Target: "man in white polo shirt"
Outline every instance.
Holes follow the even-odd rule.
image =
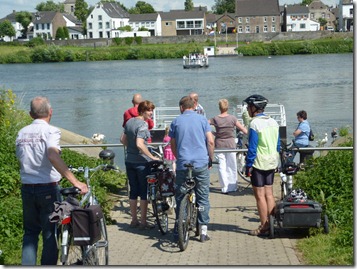
[[[16,154],[20,164],[20,173],[22,184],[21,190],[23,206],[23,224],[24,230],[22,252],[22,265],[36,265],[36,261],[39,237],[39,235],[42,231],[43,245],[43,249],[41,259],[41,265],[57,265],[58,253],[54,231],[54,223],[50,223],[48,219],[54,208],[54,201],[60,201],[60,188],[58,184],[62,176],[66,178],[76,187],[80,188],[82,194],[88,192],[87,185],[79,181],[69,170],[60,155],[61,151],[59,144],[61,135],[60,130],[50,125],[52,110],[49,100],[45,97],[35,97],[31,102],[30,116],[35,120],[29,125],[21,129],[18,134],[16,141]]]

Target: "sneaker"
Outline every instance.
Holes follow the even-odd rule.
[[[207,234],[201,234],[200,237],[200,241],[203,243],[210,240],[211,239],[209,235]]]

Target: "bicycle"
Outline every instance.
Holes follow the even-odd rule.
[[[199,227],[197,215],[198,215],[198,209],[197,207],[195,190],[194,189],[196,185],[195,179],[192,175],[193,165],[191,164],[185,164],[184,166],[188,169],[188,173],[186,179],[181,188],[180,191],[184,193],[183,199],[182,199],[180,207],[177,226],[178,232],[178,245],[181,251],[183,251],[187,248],[189,241],[190,235],[190,231],[193,231],[195,236],[199,236]]]
[[[236,158],[237,160],[237,170],[238,174],[240,177],[241,178],[248,183],[250,184],[246,187],[248,187],[251,183],[250,177],[246,177],[245,175],[246,159],[247,152],[245,151],[240,151],[242,152],[237,152]],[[242,149],[247,148],[247,144],[245,142],[243,145],[244,135],[240,130],[238,133],[237,131],[237,149]]]
[[[174,199],[174,186],[175,176],[173,172],[169,170],[167,164],[162,161],[153,161],[149,163],[151,169],[151,173],[147,176],[148,190],[148,201],[151,203],[154,217],[156,218],[156,222],[160,230],[163,235],[168,232],[168,212],[173,209],[175,204]]]
[[[69,169],[73,172],[83,173],[88,187],[88,191],[79,202],[77,198],[81,190],[75,187],[64,188],[60,191],[62,196],[66,198],[64,201],[74,206],[68,214],[63,215],[62,217],[55,226],[56,232],[55,230],[57,244],[60,251],[60,263],[63,265],[71,265],[75,264],[80,265],[108,265],[109,260],[108,245],[108,237],[105,218],[101,211],[99,203],[95,196],[94,191],[90,183],[94,173],[100,170],[106,171],[113,170],[118,171],[118,169],[111,164],[115,156],[114,152],[110,150],[102,150],[99,155],[102,160],[109,160],[110,163],[103,163],[94,168],[82,167],[74,168],[70,166]],[[90,238],[84,237],[79,238],[85,242],[79,244],[74,234],[75,228],[75,219],[74,212],[78,209],[83,210],[95,207],[98,210],[94,213],[98,216],[98,221],[94,230],[98,231],[96,235],[86,235]],[[89,232],[92,231],[90,226]],[[88,174],[92,172],[91,176]]]
[[[285,198],[292,191],[293,187],[293,175],[294,175],[298,172],[299,168],[299,166],[294,162],[293,161],[293,143],[285,144],[281,139],[280,144],[280,149],[279,153],[280,159],[280,166],[279,173],[281,180],[281,199]]]

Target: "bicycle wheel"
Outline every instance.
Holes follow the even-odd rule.
[[[152,201],[152,204],[153,210],[156,220],[156,222],[160,230],[163,235],[167,233],[168,229],[168,218],[167,211],[166,211],[169,207],[169,205],[168,205],[161,200],[156,199]]]
[[[83,247],[79,246],[73,245],[73,237],[72,228],[70,224],[65,224],[67,225],[62,225],[62,231],[60,237],[59,235],[60,240],[61,252],[60,257],[60,261],[62,265],[82,265],[83,263],[83,255],[84,251]]]
[[[245,163],[246,165],[245,158],[245,153],[241,152],[238,152],[237,155],[237,171],[240,177],[245,181],[250,184],[251,182],[250,177],[246,177],[245,174]]]
[[[191,204],[189,201],[189,194],[186,194],[182,200],[181,203],[179,212],[178,223],[178,244],[181,251],[183,251],[187,248],[189,241],[189,232],[191,213]]]
[[[83,265],[108,265],[109,261],[108,244],[108,238],[105,219],[104,217],[100,220],[99,224],[100,223],[101,236],[100,240],[93,244],[93,245],[85,247],[85,257],[83,260]]]

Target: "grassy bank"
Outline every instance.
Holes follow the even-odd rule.
[[[0,249],[2,253],[0,256],[0,264],[13,265],[21,265],[22,236],[23,232],[22,225],[22,205],[20,189],[21,185],[19,170],[19,164],[15,154],[15,141],[17,133],[22,127],[32,122],[32,120],[26,111],[19,110],[18,100],[11,90],[0,89],[0,197],[1,201],[0,206],[0,210],[2,213],[0,217]],[[113,207],[113,203],[110,194],[117,193],[121,187],[125,186],[125,173],[118,174],[112,171],[105,172],[98,171],[92,184],[96,191],[96,195],[102,206],[107,222],[112,223],[109,213]],[[101,162],[96,158],[91,158],[67,149],[63,149],[62,156],[66,163],[75,167],[86,166],[94,167]],[[70,186],[68,181],[62,179],[61,186],[64,187]],[[83,181],[83,174],[76,176]],[[39,246],[41,251],[42,245]]]
[[[213,46],[212,40],[202,43],[192,42],[185,44],[141,44],[140,40],[130,39],[115,39],[112,46],[92,48],[84,47],[45,45],[38,38],[25,44],[11,43],[13,44],[1,44],[0,49],[0,63],[4,64],[11,63],[32,63],[55,62],[94,61],[119,60],[128,60],[181,58],[191,52],[198,52],[203,53],[203,46]],[[349,53],[353,52],[353,38],[344,38],[333,37],[315,40],[295,41],[279,41],[267,43],[266,42],[238,43],[238,52],[246,56],[284,55],[303,54]],[[218,43],[217,46],[225,46],[227,43]],[[233,46],[237,45],[233,43],[228,45]]]

